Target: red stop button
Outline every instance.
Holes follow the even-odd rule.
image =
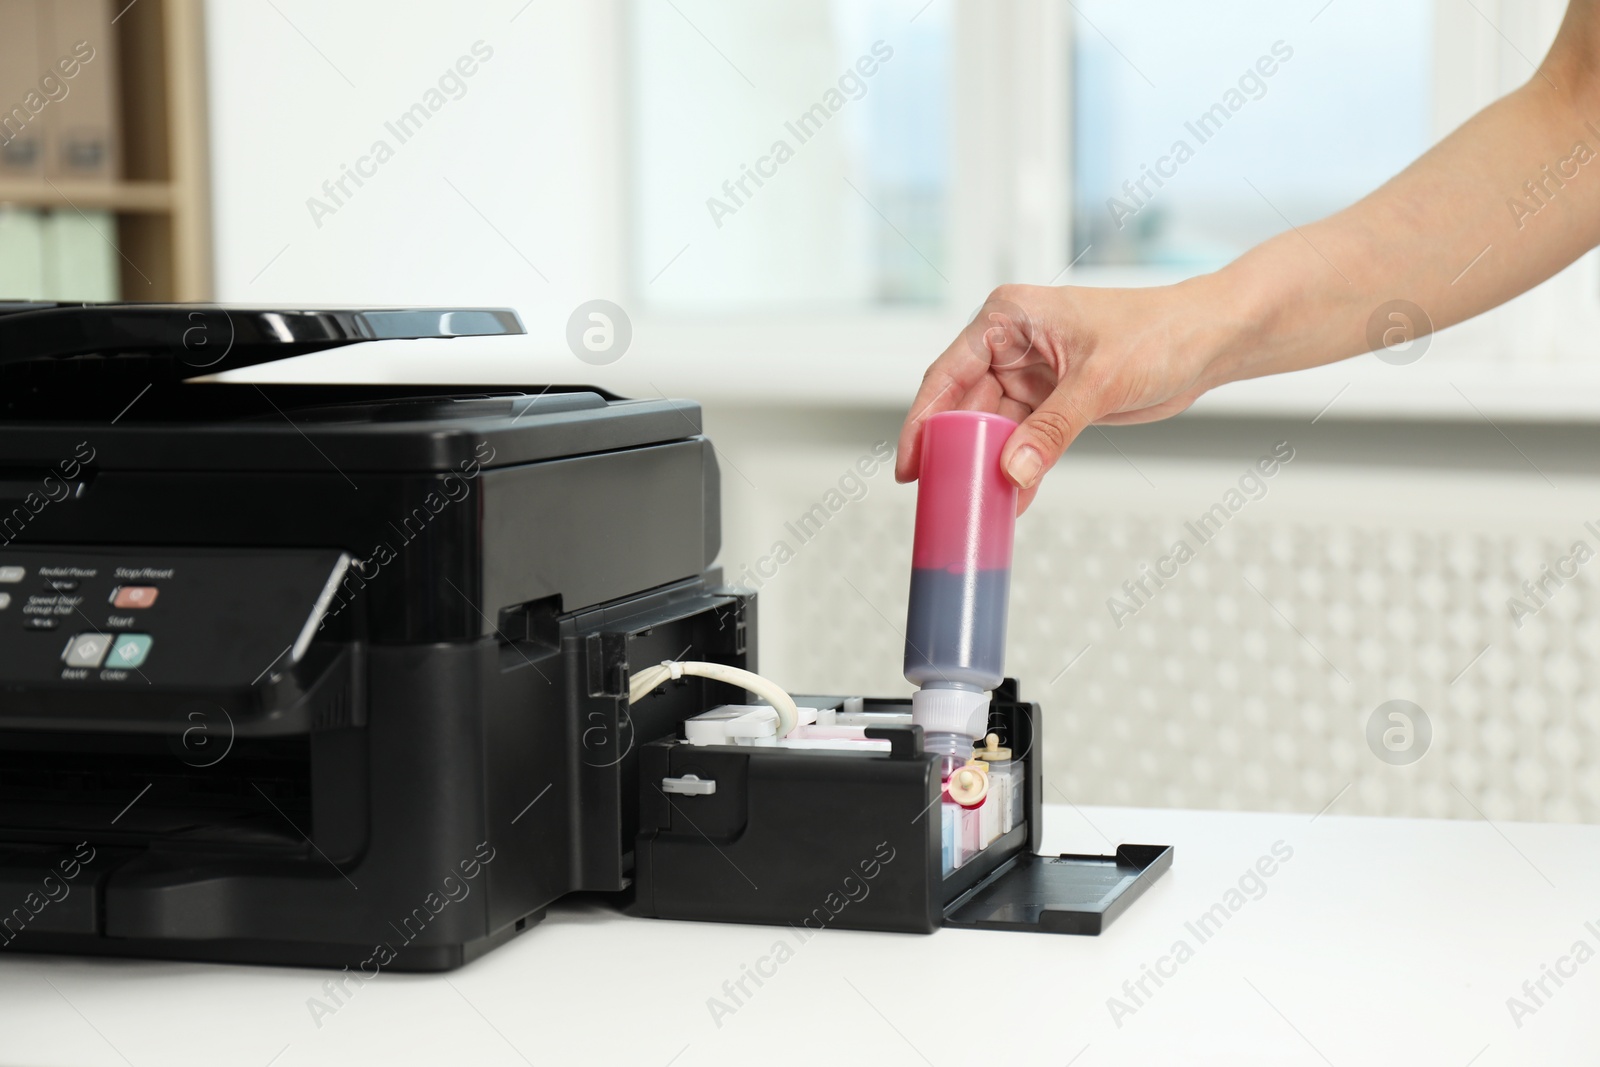
[[[151,607],[156,601],[159,594],[159,588],[146,586],[123,586],[114,591],[112,602],[113,607],[119,609],[142,609]]]

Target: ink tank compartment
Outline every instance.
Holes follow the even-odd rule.
[[[1038,765],[1040,709],[1019,699],[1016,682],[1006,679],[992,691],[984,746],[997,756],[1003,749],[1009,789],[991,786],[985,805],[1011,801],[1019,815],[954,868],[947,862],[943,755],[925,750],[921,727],[911,723],[911,700],[795,696],[795,704],[818,719],[782,738],[772,734],[773,709],[755,704],[708,710],[673,737],[656,740],[639,749],[639,832],[634,849],[633,914],[661,918],[763,924],[813,931],[828,928],[930,933],[942,926],[1096,935],[1170,866],[1173,851],[1167,846],[1123,845],[1111,856],[1040,856],[1042,781]],[[832,735],[858,730],[854,744]]]
[[[756,674],[742,680],[769,702],[712,707],[684,721],[679,736],[655,740],[641,749],[633,912],[651,917],[787,925],[799,932],[830,927],[929,933],[942,926],[1096,935],[1172,864],[1167,846],[1123,845],[1112,856],[1041,856],[1040,708],[1020,700],[1017,683],[1003,677],[1004,651],[1017,490],[1001,470],[1000,454],[1017,423],[992,413],[960,411],[933,415],[923,429],[904,659],[904,676],[919,689],[907,700],[792,696]],[[716,665],[664,663],[629,685],[635,699],[655,700],[657,686],[692,669],[721,673]]]

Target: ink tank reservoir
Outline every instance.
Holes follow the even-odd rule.
[[[987,733],[989,692],[1002,682],[1006,619],[1018,489],[1001,470],[1001,450],[1018,423],[1000,415],[954,410],[931,416],[923,426],[904,666],[905,677],[920,688],[913,696],[913,722],[923,727],[926,751],[943,754],[945,775],[971,758],[975,741]]]

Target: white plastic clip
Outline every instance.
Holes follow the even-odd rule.
[[[707,795],[714,794],[716,790],[716,780],[703,780],[693,774],[686,774],[676,778],[666,778],[662,780],[662,792],[667,794],[686,795]]]

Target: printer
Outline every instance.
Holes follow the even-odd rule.
[[[587,891],[642,916],[928,932],[944,925],[1096,934],[1172,862],[1169,847],[1124,845],[1112,856],[1040,856],[1039,712],[1009,680],[994,696],[989,727],[1018,757],[1018,816],[957,870],[941,859],[940,779],[902,700],[797,696],[810,722],[851,712],[869,746],[690,743],[686,723],[749,718],[746,689],[723,678],[676,672],[642,697],[629,689],[644,668],[690,660],[755,671],[756,596],[724,584],[719,569],[719,471],[694,402],[622,399],[594,387],[254,384],[215,374],[354,343],[521,334],[515,313],[492,309],[289,310],[170,305],[0,304],[0,950],[417,971],[454,969],[537,923],[560,897]]]

